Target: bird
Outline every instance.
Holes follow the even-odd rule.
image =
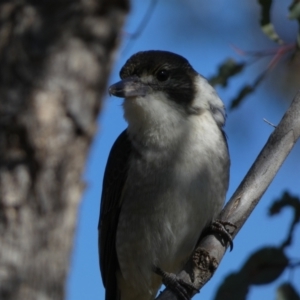
[[[195,248],[201,234],[219,214],[224,204],[229,182],[229,173],[230,161],[226,137],[223,129],[226,118],[225,106],[215,90],[202,75],[195,71],[187,59],[182,56],[171,52],[159,50],[140,51],[131,56],[120,70],[121,81],[109,86],[109,94],[124,99],[123,104],[124,117],[128,125],[115,141],[109,155],[104,175],[100,209],[98,242],[100,267],[106,300],[153,300],[162,284],[162,277],[153,271],[155,267],[171,274],[177,274],[185,264]]]

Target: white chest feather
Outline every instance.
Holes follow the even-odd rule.
[[[228,157],[226,145],[221,132],[210,113],[204,110],[198,115],[191,116],[187,119],[182,119],[181,113],[167,114],[168,104],[162,106],[162,100],[151,99],[151,104],[145,113],[145,104],[138,117],[135,110],[134,116],[143,120],[131,119],[130,110],[124,115],[129,121],[128,129],[133,138],[140,137],[134,144],[140,154],[133,155],[123,195],[123,201],[117,233],[117,252],[122,274],[135,288],[154,292],[157,287],[157,278],[151,270],[153,263],[168,272],[178,272],[193,250],[203,228],[217,215],[223,204],[228,183]],[[139,103],[131,103],[128,105],[137,105],[134,109],[139,110]],[[157,107],[153,101],[159,101]]]

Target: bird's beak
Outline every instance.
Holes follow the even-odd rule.
[[[150,90],[150,86],[142,82],[139,77],[135,76],[131,77],[129,77],[122,80],[110,86],[108,91],[110,95],[115,95],[113,96],[125,98],[130,97],[145,96]]]

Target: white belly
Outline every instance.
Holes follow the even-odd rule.
[[[165,133],[149,135],[153,138],[152,149],[148,144],[140,151],[143,155],[133,154],[127,179],[123,192],[121,211],[117,230],[116,245],[122,280],[121,289],[129,291],[133,290],[141,291],[145,298],[139,295],[140,299],[148,299],[147,295],[154,298],[162,279],[153,273],[151,266],[155,265],[165,271],[177,273],[189,257],[193,250],[203,229],[220,211],[224,202],[228,184],[229,159],[225,141],[220,130],[213,119],[210,113],[207,112],[190,119],[178,133],[178,144],[174,143],[174,137],[168,141],[168,127],[159,128]],[[126,300],[136,297],[125,297]],[[158,148],[161,142],[163,147]]]
[[[155,265],[168,272],[177,273],[189,257],[195,246],[202,230],[216,215],[222,207],[226,190],[226,182],[224,185],[224,178],[214,177],[216,170],[212,170],[206,162],[206,158],[201,160],[193,159],[183,162],[179,156],[164,162],[157,162],[149,168],[149,163],[141,161],[134,161],[124,191],[123,202],[118,226],[116,243],[118,258],[122,275],[133,287],[154,293],[161,283],[152,271],[152,266]]]

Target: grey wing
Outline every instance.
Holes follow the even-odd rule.
[[[116,234],[121,204],[121,194],[126,180],[129,160],[131,151],[131,143],[125,129],[119,136],[115,142],[110,152],[106,167],[103,181],[103,185],[101,201],[100,215],[98,227],[99,232],[98,239],[99,255],[100,267],[103,283],[106,289],[106,300],[117,300],[119,296],[118,295],[116,272],[119,268],[116,250]]]

